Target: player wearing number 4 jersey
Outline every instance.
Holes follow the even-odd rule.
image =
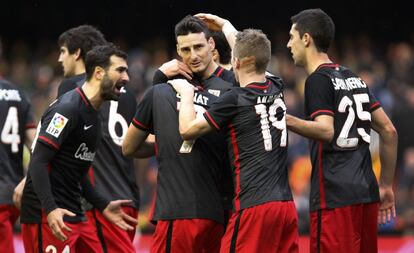
[[[397,134],[393,125],[363,81],[348,69],[331,62],[327,53],[330,44],[333,39],[335,27],[330,17],[320,9],[309,9],[301,12],[291,18],[290,39],[287,46],[291,51],[295,64],[303,67],[310,74],[305,83],[305,110],[308,120],[303,120],[287,115],[287,125],[290,130],[310,138],[312,169],[310,205],[311,215],[311,252],[359,252],[364,253],[377,252],[377,222],[384,223],[395,216],[394,194],[392,188],[396,158]],[[379,187],[372,169],[372,163],[369,148],[371,127],[380,134],[381,177]]]
[[[19,211],[13,204],[12,198],[13,190],[24,175],[23,166],[23,145],[30,146],[35,134],[35,130],[36,126],[33,120],[30,104],[22,92],[12,84],[5,80],[0,79],[0,131],[1,135],[0,144],[0,236],[0,248],[2,252],[14,253],[13,238],[13,226],[19,215]]]
[[[184,140],[193,139],[214,130],[225,130],[229,155],[232,165],[235,188],[234,212],[231,218],[222,241],[220,252],[225,253],[232,252],[298,252],[297,215],[288,181],[288,174],[286,161],[287,155],[287,133],[285,121],[286,108],[283,99],[283,83],[278,77],[265,77],[265,70],[270,58],[270,42],[264,34],[258,30],[248,29],[238,33],[233,51],[232,63],[236,78],[240,82],[240,87],[235,87],[221,96],[203,116],[196,118],[193,103],[194,88],[183,80],[176,80],[170,81],[182,97],[181,106],[179,115],[180,133]]]

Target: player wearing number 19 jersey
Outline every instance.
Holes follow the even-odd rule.
[[[240,87],[235,87],[221,96],[201,118],[194,118],[191,86],[186,85],[182,80],[172,81],[173,85],[182,97],[182,106],[180,112],[180,133],[185,140],[195,138],[213,130],[225,130],[228,150],[232,166],[235,196],[234,201],[234,211],[223,238],[220,252],[298,252],[297,216],[290,188],[288,184],[287,157],[287,133],[285,121],[286,107],[283,100],[283,83],[278,77],[265,77],[265,69],[270,58],[270,42],[262,32],[257,30],[248,29],[237,34],[235,46],[233,53],[233,67],[236,77],[240,83]]]
[[[309,120],[303,120],[287,115],[287,126],[293,131],[310,138],[312,168],[310,205],[311,217],[311,252],[355,252],[372,253],[377,252],[377,221],[385,222],[395,215],[395,205],[392,187],[396,157],[396,146],[397,140],[395,128],[369,90],[366,84],[350,70],[331,62],[327,53],[330,43],[334,36],[335,27],[331,18],[320,9],[309,9],[301,12],[291,18],[292,24],[288,45],[296,65],[303,66],[309,74],[305,84],[305,113]],[[372,169],[372,163],[369,148],[371,127],[380,134],[381,178],[379,187]],[[378,203],[381,199],[379,214]]]
[[[19,215],[19,211],[13,204],[12,198],[13,190],[24,175],[23,166],[23,145],[27,143],[30,148],[29,142],[33,139],[36,126],[33,120],[30,104],[22,92],[12,84],[5,80],[0,80],[0,130],[1,134],[0,145],[0,235],[0,249],[5,252],[14,253],[13,240],[13,226]],[[32,131],[34,134],[27,134]]]

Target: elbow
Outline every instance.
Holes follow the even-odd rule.
[[[131,157],[133,153],[130,147],[129,146],[129,145],[124,142],[122,146],[122,154],[127,157]]]
[[[191,134],[190,135],[188,131],[181,131],[180,129],[180,134],[182,139],[185,140],[189,140],[194,139],[194,138]]]
[[[333,127],[328,129],[327,128],[324,132],[323,130],[323,135],[321,137],[322,141],[329,143],[333,141],[334,137],[334,129]]]
[[[384,132],[387,137],[387,139],[391,140],[393,142],[397,142],[398,139],[398,135],[397,131],[393,125],[394,124],[387,124],[387,126],[385,126],[384,131]]]

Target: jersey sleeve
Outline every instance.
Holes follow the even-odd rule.
[[[60,149],[61,144],[63,143],[72,131],[76,126],[78,121],[77,114],[74,108],[65,104],[61,104],[49,108],[46,112],[42,118],[41,122],[41,126],[38,137],[38,141],[43,143],[57,150]]]
[[[23,94],[24,108],[24,121],[25,129],[27,129],[36,128],[37,126],[34,119],[34,116],[31,104],[27,97],[24,95]]]
[[[222,95],[217,101],[213,103],[209,110],[203,114],[208,123],[215,129],[219,130],[228,125],[236,114],[237,112],[237,97],[233,90],[230,90]]]
[[[322,115],[329,115],[334,116],[335,107],[334,98],[334,92],[332,84],[329,78],[323,75],[319,74],[312,74],[307,78],[305,85],[305,111],[310,120],[314,120],[317,116]]]
[[[153,92],[154,88],[150,87],[145,93],[141,101],[138,103],[135,115],[133,119],[132,118],[132,123],[135,127],[148,132],[152,132],[153,120]]]
[[[377,99],[371,91],[367,88],[367,90],[370,102],[369,105],[369,107],[368,111],[371,112],[372,112],[380,108],[381,106],[380,102]]]

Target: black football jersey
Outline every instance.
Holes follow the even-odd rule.
[[[133,200],[133,204],[137,209],[139,206],[139,189],[135,180],[133,159],[123,156],[121,147],[129,125],[135,113],[137,103],[134,92],[126,85],[121,91],[121,95],[118,101],[105,101],[98,110],[102,121],[102,139],[97,151],[93,164],[92,169],[89,173],[90,179],[96,190],[108,199],[112,200],[121,199],[129,199]],[[63,80],[58,89],[58,97],[74,88],[79,87],[84,83],[86,77],[85,73]],[[93,206],[85,204],[85,208],[89,209]]]
[[[157,158],[159,166],[153,220],[166,220],[183,218],[187,219],[198,218],[210,219],[219,222],[223,222],[223,205],[218,186],[223,168],[223,159],[226,155],[226,151],[223,133],[211,133],[191,141],[183,141],[178,131],[178,111],[180,98],[169,84],[158,84],[148,89],[138,107],[132,123],[138,128],[156,134]],[[206,90],[210,89],[216,89],[222,92],[230,88],[231,84],[215,76],[211,76],[201,84],[200,89],[195,92],[194,100],[196,112],[200,117],[217,97]]]
[[[35,153],[37,145],[45,145],[55,150],[55,154],[49,165],[49,180],[53,197],[58,207],[67,209],[76,214],[76,217],[69,217],[65,216],[65,220],[71,222],[77,222],[85,219],[81,206],[80,200],[82,192],[81,193],[80,181],[87,173],[95,156],[102,130],[99,115],[85,95],[81,88],[77,88],[60,97],[50,105],[41,118],[41,123],[33,153]],[[30,167],[33,165],[31,161],[29,167],[26,184],[23,192],[21,218],[21,223],[37,223],[41,221],[42,206],[39,199],[34,190]]]
[[[331,143],[310,140],[312,169],[310,205],[311,212],[319,209],[340,207],[360,203],[367,203],[379,201],[378,185],[372,169],[372,163],[369,148],[371,124],[371,112],[378,109],[380,105],[362,80],[347,68],[334,64],[323,64],[307,78],[305,85],[305,114],[311,121],[321,114],[330,115],[334,118],[334,137]]]
[[[232,165],[235,191],[234,210],[236,211],[271,201],[279,201],[292,200],[292,195],[288,183],[287,158],[287,133],[285,117],[286,109],[283,99],[283,83],[277,77],[267,77],[266,82],[249,84],[245,87],[235,87],[220,97],[204,115],[206,119],[212,127],[218,130],[225,129],[229,156]]]
[[[13,84],[5,80],[0,80],[0,134],[1,132],[0,145],[0,204],[13,204],[12,197],[14,189],[24,176],[23,165],[23,149],[26,138],[26,130],[30,128],[36,128],[33,117],[30,104],[28,100],[22,92]]]

